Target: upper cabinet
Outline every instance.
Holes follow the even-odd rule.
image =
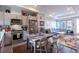
[[[11,14],[9,13],[4,13],[4,24],[6,25],[10,25],[11,21]]]
[[[6,13],[0,12],[0,25],[10,25],[11,20],[10,22],[11,19],[11,17],[10,13]]]
[[[4,16],[3,12],[0,12],[0,25],[4,25]]]
[[[27,16],[22,16],[22,25],[28,25],[28,21]]]
[[[11,19],[21,19],[22,21],[22,15],[17,14],[13,14],[9,13],[0,12],[0,25],[11,25]]]
[[[37,20],[37,17],[35,16],[30,16],[29,14],[28,19],[33,20]]]
[[[22,15],[16,14],[11,14],[11,19],[22,19]]]

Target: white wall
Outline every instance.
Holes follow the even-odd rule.
[[[14,5],[0,5],[0,10],[1,12],[5,12],[6,8],[7,9],[11,10],[11,13],[20,13],[21,15],[21,8]]]
[[[74,30],[75,34],[79,34],[79,18],[75,19],[74,20]]]
[[[11,8],[7,6],[3,5],[0,5],[0,10],[1,12],[5,12],[6,9],[10,9],[11,11]]]
[[[21,8],[16,6],[11,6],[11,13],[17,13],[21,14]]]

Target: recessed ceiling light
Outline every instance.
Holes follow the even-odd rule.
[[[48,15],[51,17],[52,17],[52,15]]]
[[[53,12],[53,13],[48,16],[54,16],[55,14],[55,12]]]
[[[74,7],[69,7],[68,6],[67,11],[72,14],[73,13],[75,13],[74,9],[72,8]]]
[[[73,7],[69,7],[68,6],[67,11],[74,11]]]
[[[53,12],[52,15],[55,15],[55,12]]]

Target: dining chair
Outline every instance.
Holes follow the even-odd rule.
[[[38,40],[36,42],[36,52],[41,52],[39,53],[46,52],[47,54],[47,46],[48,42],[47,38],[42,38],[44,39]]]
[[[27,51],[28,53],[32,53],[33,51],[33,47],[32,43],[28,37],[27,39]]]
[[[49,52],[56,53],[58,52],[57,40],[57,38],[53,38],[53,37],[54,36],[48,38],[48,44],[50,47],[50,48]]]
[[[48,39],[47,37],[48,43],[48,52],[50,53],[54,52],[52,51],[53,49],[53,37],[49,37]]]

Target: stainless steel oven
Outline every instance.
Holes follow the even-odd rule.
[[[13,40],[16,40],[23,39],[23,31],[21,30],[15,30],[13,31],[12,32]]]
[[[23,39],[23,33],[22,24],[22,20],[20,19],[11,19],[11,25],[12,35],[12,39],[15,40]]]

